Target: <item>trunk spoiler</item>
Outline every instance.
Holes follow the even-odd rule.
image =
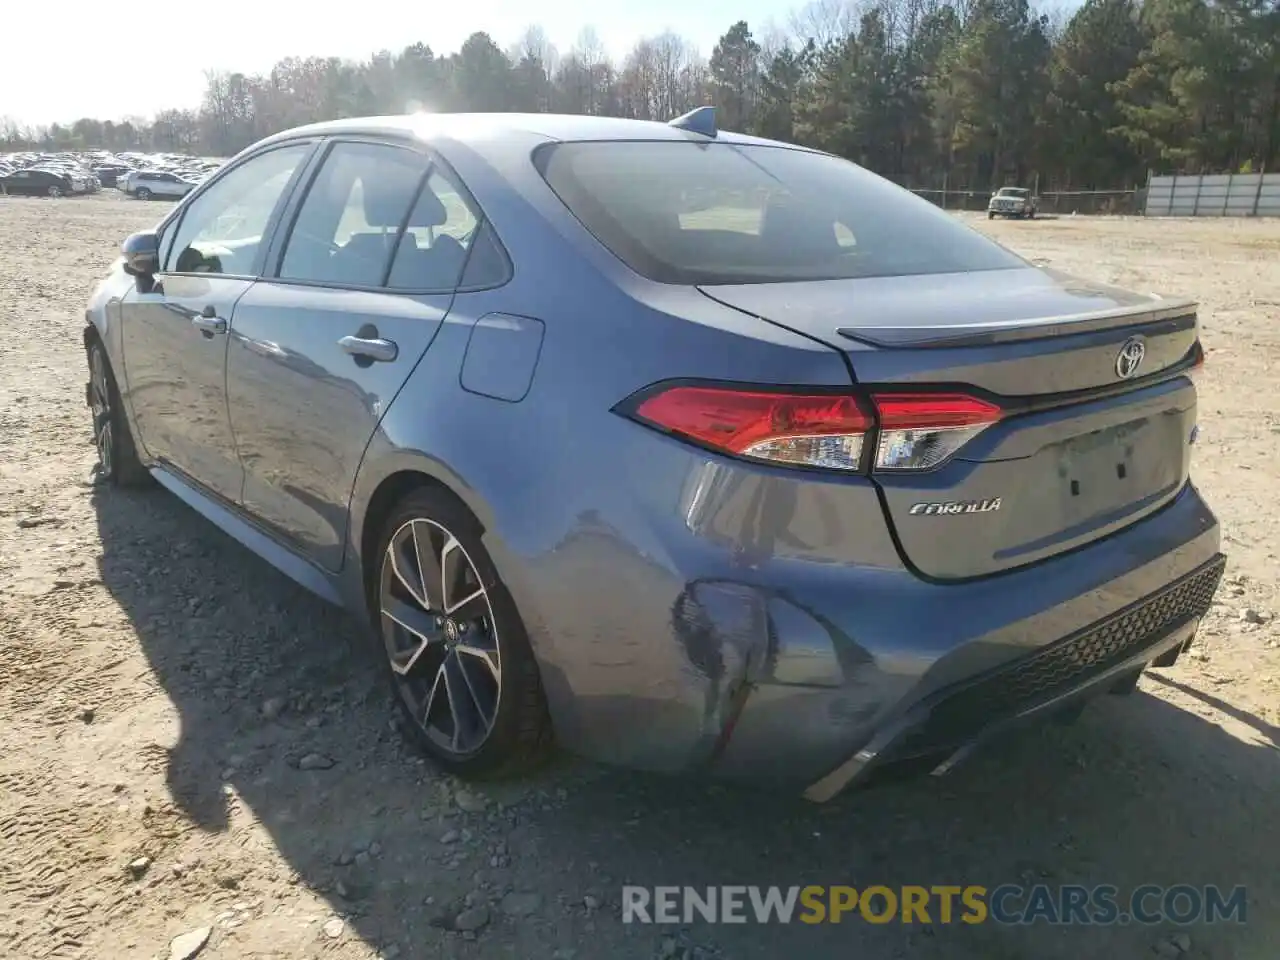
[[[1198,304],[1190,299],[1151,305],[1132,306],[1032,320],[1018,320],[958,325],[922,326],[850,326],[838,327],[836,332],[846,339],[874,347],[920,349],[977,346],[1054,338],[1140,324],[1144,327],[1158,325],[1170,331],[1195,325]]]

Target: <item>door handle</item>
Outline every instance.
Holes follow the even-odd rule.
[[[398,347],[393,341],[382,338],[368,338],[349,335],[341,338],[338,343],[342,350],[358,360],[362,358],[369,361],[388,362],[394,361],[398,356]]]
[[[206,305],[203,309],[201,315],[191,318],[191,324],[202,332],[207,338],[217,334],[226,334],[228,325],[226,320],[217,316],[215,308],[211,305]]]

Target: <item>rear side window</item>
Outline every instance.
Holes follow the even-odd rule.
[[[931,204],[852,163],[825,155],[785,148],[721,143],[608,141],[552,144],[539,149],[534,158],[547,183],[592,234],[635,272],[659,282],[690,284],[733,284],[951,273],[1021,267],[1026,263]]]
[[[404,236],[398,245],[387,283],[388,288],[403,290],[451,290],[456,287],[479,227],[479,218],[449,177],[439,168],[435,168],[419,193],[405,227]]]
[[[471,246],[471,250],[460,285],[465,291],[498,286],[506,282],[510,276],[511,267],[504,250],[500,244],[491,225],[486,221],[479,226]]]
[[[425,156],[406,149],[385,145],[361,143],[338,143],[332,148],[308,191],[290,232],[279,272],[280,278],[366,287],[381,286],[429,162]]]

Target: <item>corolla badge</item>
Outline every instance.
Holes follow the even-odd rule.
[[[1115,365],[1116,375],[1121,379],[1129,379],[1136,374],[1145,356],[1145,343],[1141,337],[1132,337],[1124,342],[1116,358]]]
[[[913,516],[931,516],[986,513],[997,511],[1001,508],[1002,502],[1000,497],[990,499],[937,502],[917,502],[910,507],[909,514]]]

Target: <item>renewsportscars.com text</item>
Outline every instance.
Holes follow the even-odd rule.
[[[977,885],[887,886],[810,886],[623,887],[622,922],[663,924],[720,923],[838,923],[848,921],[881,924],[1016,924],[1085,925],[1246,922],[1247,890],[1243,887],[1141,885],[1124,894],[1116,886],[1044,885],[1002,885],[991,888]]]

